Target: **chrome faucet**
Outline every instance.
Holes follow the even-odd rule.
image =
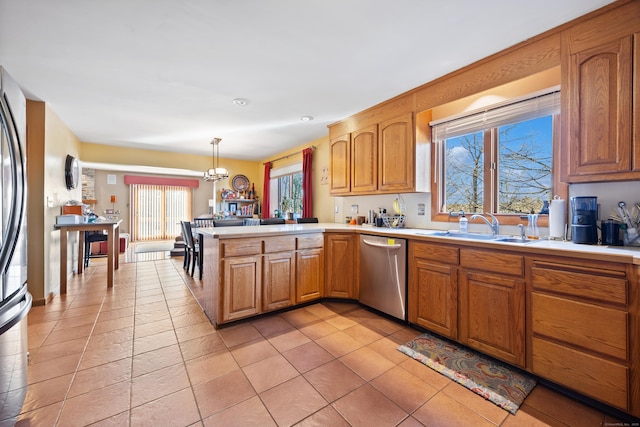
[[[490,228],[493,236],[497,236],[499,233],[499,224],[498,220],[493,214],[486,212],[485,214],[490,216],[493,219],[490,221],[484,216],[480,214],[475,214],[471,216],[470,221],[472,221],[477,218],[479,218],[483,220]]]

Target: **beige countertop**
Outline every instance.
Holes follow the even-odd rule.
[[[442,243],[454,243],[466,246],[472,246],[496,249],[504,249],[533,254],[544,254],[602,260],[636,264],[640,265],[640,247],[615,247],[609,246],[576,244],[569,241],[542,240],[536,240],[525,243],[500,242],[489,240],[468,239],[456,237],[454,232],[449,236],[431,235],[443,230],[408,228],[396,228],[374,227],[366,225],[359,226],[337,223],[319,223],[317,224],[296,224],[207,228],[199,228],[193,230],[209,237],[222,239],[233,238],[262,237],[287,234],[299,234],[319,232],[354,232],[360,234],[368,234],[437,242]]]

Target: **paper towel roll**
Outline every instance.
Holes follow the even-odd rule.
[[[560,196],[555,196],[551,203],[549,207],[549,237],[554,238],[563,238],[564,236],[566,224],[565,220],[566,216],[566,201],[558,197]]]

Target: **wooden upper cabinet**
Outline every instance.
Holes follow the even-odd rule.
[[[631,103],[632,88],[632,36],[575,53],[570,56],[567,72],[570,86],[568,96],[568,117],[569,181],[591,181],[594,175],[603,175],[602,180],[609,180],[605,175],[632,172],[632,150],[633,152]]]
[[[371,193],[376,191],[377,187],[377,178],[378,140],[377,125],[374,125],[361,129],[351,134],[351,190],[353,194],[362,193]]]
[[[640,110],[638,88],[634,88],[634,75],[636,82],[639,71],[638,47],[637,43],[640,32],[640,2],[631,2],[615,10],[579,24],[562,33],[562,91],[563,95],[562,112],[563,127],[562,166],[562,180],[569,183],[578,182],[634,180],[640,178],[640,139],[637,115]]]
[[[413,191],[415,180],[414,174],[415,170],[415,151],[413,139],[413,115],[409,113],[400,117],[385,121],[379,124],[378,161],[378,190],[385,192]]]
[[[359,128],[346,135],[330,137],[330,155],[331,195],[347,195],[389,193],[423,191],[427,188],[423,180],[418,180],[416,176],[417,165],[425,167],[424,162],[418,162],[414,131],[413,112],[408,112],[394,118]],[[428,176],[428,171],[422,173]]]
[[[330,192],[332,195],[339,194],[348,194],[351,190],[351,141],[350,134],[349,134],[330,139]]]

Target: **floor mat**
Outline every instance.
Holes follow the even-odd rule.
[[[511,413],[515,414],[526,397],[536,384],[536,379],[511,366],[452,342],[437,337],[429,333],[425,333],[399,347],[398,350],[417,360],[445,376],[462,385]]]
[[[134,253],[142,253],[155,252],[170,251],[174,246],[174,242],[160,241],[162,242],[136,242],[135,244]]]

